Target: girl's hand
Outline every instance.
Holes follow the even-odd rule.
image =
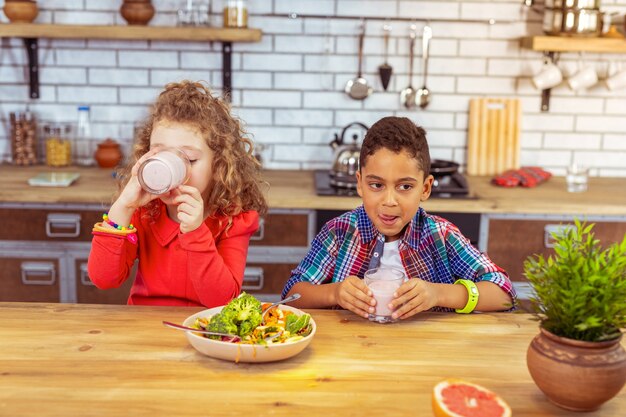
[[[409,280],[401,285],[395,293],[394,298],[391,303],[394,311],[392,315],[393,319],[406,319],[416,314],[430,309],[438,304],[439,295],[437,285],[417,278]]]
[[[362,280],[355,276],[349,276],[337,286],[337,289],[335,295],[337,302],[342,308],[349,310],[364,318],[368,318],[368,314],[374,312],[375,301],[370,290]]]
[[[185,185],[181,185],[174,191],[179,194],[172,200],[177,206],[177,217],[180,223],[180,227],[181,233],[186,233],[198,229],[204,220],[204,203],[199,190],[194,187]]]
[[[118,199],[119,202],[125,207],[129,209],[136,209],[145,205],[151,201],[159,197],[159,195],[151,194],[144,190],[141,186],[138,179],[138,172],[139,168],[143,162],[158,152],[160,149],[156,148],[149,151],[138,160],[131,170],[131,178],[122,191]]]

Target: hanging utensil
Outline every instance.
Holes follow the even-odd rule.
[[[352,99],[359,100],[363,100],[369,96],[373,91],[372,87],[368,85],[368,81],[362,77],[362,60],[363,48],[365,33],[365,25],[361,24],[362,29],[359,36],[358,65],[358,72],[356,78],[349,80],[346,85],[344,90]]]
[[[411,25],[409,34],[410,38],[409,53],[409,84],[406,88],[401,91],[401,102],[405,107],[410,109],[415,106],[416,90],[412,86],[413,65],[414,55],[414,49],[416,34],[416,25]]]
[[[426,86],[427,81],[428,69],[429,49],[430,41],[432,37],[432,28],[427,24],[423,27],[422,46],[423,68],[423,86],[417,91],[417,95],[416,99],[417,103],[423,109],[427,107],[429,103],[431,96],[430,92]]]
[[[390,33],[392,29],[391,25],[386,24],[383,26],[384,36],[384,63],[378,67],[381,83],[385,91],[387,91],[391,76],[393,72],[393,68],[388,64],[388,48]]]

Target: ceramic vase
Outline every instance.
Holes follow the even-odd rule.
[[[111,168],[115,167],[119,164],[122,159],[122,153],[119,144],[115,141],[111,139],[107,139],[99,144],[96,151],[94,157],[100,167],[105,168]]]
[[[129,25],[147,25],[148,23],[153,17],[155,13],[155,9],[150,0],[124,0],[124,1],[120,9],[121,16],[127,21]]]
[[[30,23],[34,21],[38,14],[38,7],[36,1],[24,0],[5,0],[3,11],[11,23]]]
[[[613,340],[600,342],[587,342],[557,336],[541,327],[540,332],[532,341],[527,352],[527,365],[531,375],[536,384],[553,403],[562,408],[575,411],[591,411],[596,409],[616,395],[626,383],[626,352],[620,343],[621,338]]]

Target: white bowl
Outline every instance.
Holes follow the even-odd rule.
[[[190,332],[186,332],[187,339],[192,346],[201,353],[211,357],[236,362],[248,362],[252,363],[277,361],[286,359],[296,355],[306,348],[311,341],[316,331],[316,324],[312,317],[309,324],[313,327],[310,334],[298,341],[289,343],[269,345],[261,345],[241,344],[224,342],[207,338]],[[182,324],[191,328],[197,318],[212,316],[220,312],[224,306],[220,306],[202,311],[187,318]],[[299,316],[305,313],[299,309],[281,304],[280,309],[291,311]]]

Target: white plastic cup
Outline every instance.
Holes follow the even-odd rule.
[[[394,293],[401,285],[405,280],[405,275],[403,271],[394,268],[381,267],[369,270],[365,273],[364,278],[365,283],[372,292],[373,296],[376,300],[375,312],[369,314],[369,320],[381,323],[388,323],[394,321],[391,315],[393,313],[388,306],[394,297]]]
[[[572,76],[568,78],[568,84],[571,90],[575,91],[583,89],[588,88],[596,84],[598,80],[597,72],[593,66],[587,66],[582,69]]]
[[[149,158],[140,165],[138,172],[138,177],[140,184],[144,190],[152,194],[160,195],[168,192],[183,184],[189,179],[191,163],[184,152],[176,148],[165,148]]]
[[[534,86],[538,89],[543,90],[551,88],[556,86],[562,82],[563,76],[561,71],[556,64],[548,61],[543,64],[541,69],[532,79]]]

